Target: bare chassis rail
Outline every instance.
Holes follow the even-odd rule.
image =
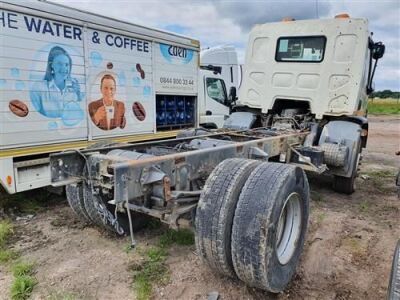
[[[118,209],[124,208],[154,216],[173,227],[190,225],[190,220],[180,217],[193,211],[198,200],[203,183],[210,173],[219,163],[228,158],[243,158],[265,160],[274,157],[281,156],[280,162],[290,163],[290,159],[294,145],[301,145],[309,132],[276,132],[272,133],[266,129],[260,128],[254,130],[221,132],[204,136],[192,136],[187,138],[132,144],[123,144],[80,151],[70,151],[52,155],[50,159],[52,182],[54,186],[66,185],[83,181],[91,186],[93,193],[108,195],[107,202],[116,205]],[[109,151],[116,150],[145,154],[143,158],[133,159],[114,155]],[[305,164],[300,164],[303,168],[320,173],[324,170]],[[183,150],[181,146],[190,144],[192,148]],[[196,150],[196,144],[201,146]]]

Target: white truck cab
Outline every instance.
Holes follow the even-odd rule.
[[[368,94],[373,91],[372,83],[378,59],[383,56],[385,48],[381,42],[374,43],[368,29],[367,19],[351,18],[346,14],[341,14],[332,19],[300,20],[287,19],[279,22],[256,25],[250,32],[245,61],[245,71],[237,105],[224,126],[234,128],[270,127],[272,129],[285,129],[291,131],[311,130],[313,134],[298,150],[300,163],[305,163],[301,155],[307,152],[307,156],[323,156],[324,162],[328,165],[330,174],[334,175],[334,190],[351,194],[354,190],[354,182],[362,148],[366,147],[368,132],[367,110]]]
[[[306,20],[270,23],[255,26],[250,35],[246,58],[246,67],[243,85],[240,92],[240,104],[259,109],[264,113],[275,110],[279,106],[285,106],[282,101],[290,101],[291,105],[296,101],[311,112],[317,120],[327,116],[366,115],[367,99],[367,88],[370,50],[369,48],[370,38],[367,19],[340,18],[325,20]]]
[[[236,50],[233,46],[218,46],[211,48],[205,49],[200,52],[199,94],[198,99],[199,99],[200,125],[206,128],[221,128],[228,117],[231,111],[232,102],[234,102],[236,97],[236,91],[239,87],[240,71]]]

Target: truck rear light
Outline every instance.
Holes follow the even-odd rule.
[[[281,21],[283,22],[287,22],[294,21],[296,20],[292,17],[285,17],[284,18],[283,17]]]
[[[350,18],[349,14],[345,13],[340,13],[342,14],[335,15],[335,19],[345,19]]]
[[[6,178],[6,181],[7,185],[11,186],[12,182],[12,178],[9,174]]]

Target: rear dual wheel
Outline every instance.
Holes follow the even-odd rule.
[[[196,230],[196,244],[198,253],[214,271],[218,272],[230,277],[236,277],[233,267],[231,252],[231,230],[235,211],[238,199],[242,188],[250,174],[256,168],[258,161],[234,158],[225,160],[216,167],[210,175],[204,187],[197,207],[195,224]]]
[[[115,206],[108,204],[104,196],[97,194],[86,184],[81,182],[81,183],[72,184],[66,186],[66,194],[67,200],[72,210],[74,211],[78,218],[85,222],[95,224],[119,235],[123,235],[129,232],[129,222],[126,214],[118,212],[116,214],[117,218],[115,218]],[[136,223],[138,218],[134,218],[133,223],[135,228],[138,227]]]
[[[207,181],[198,205],[196,217],[196,244],[199,254],[214,271],[233,277],[237,277],[251,286],[274,292],[281,292],[289,282],[295,271],[304,243],[309,211],[308,205],[309,199],[309,188],[307,178],[302,170],[292,166],[274,163],[263,163],[241,159],[229,159],[224,161],[212,172]]]
[[[116,210],[116,206],[108,203],[110,199],[105,195],[100,192],[96,192],[88,185],[84,185],[84,202],[85,208],[89,216],[94,223],[110,232],[115,233],[118,235],[127,235],[130,231],[130,227],[127,213]],[[136,231],[146,226],[150,217],[144,214],[136,212],[131,212],[132,230]]]
[[[304,245],[309,213],[309,188],[307,179],[303,170],[294,166],[272,163],[263,163],[252,172],[242,190],[235,213],[232,231],[232,258],[235,271],[238,277],[249,285],[275,293],[282,291],[290,281],[295,272]]]
[[[81,183],[71,184],[66,186],[66,195],[68,203],[80,220],[95,224],[105,229],[118,235],[124,235],[130,232],[129,222],[127,214],[115,210],[115,206],[108,203],[108,199],[107,196],[101,193],[95,192],[91,186],[85,182],[79,182]],[[132,227],[134,231],[141,229],[147,224],[149,217],[143,214],[135,212],[131,212],[132,222]],[[100,149],[121,145],[108,140],[96,143],[88,147],[87,149]]]
[[[82,183],[74,183],[76,184],[71,184],[66,186],[66,197],[68,202],[70,206],[73,211],[81,221],[92,223],[92,221],[87,212],[84,205],[83,188],[83,187]]]
[[[400,300],[400,239],[397,244],[393,258],[391,274],[389,283],[388,292],[388,300]]]

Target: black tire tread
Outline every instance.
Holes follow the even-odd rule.
[[[102,226],[106,224],[104,224],[100,215],[98,212],[96,207],[94,201],[100,201],[97,197],[92,191],[90,186],[86,184],[85,183],[83,187],[84,199],[84,205],[87,213],[92,222],[99,226]]]
[[[388,290],[388,299],[391,300],[400,300],[400,239],[397,244],[393,258],[392,268],[391,273]]]
[[[97,225],[107,230],[107,231],[119,234],[116,229],[112,225],[107,222],[105,223],[101,214],[97,211],[96,205],[100,204],[106,209],[114,216],[114,210],[115,206],[108,204],[102,199],[100,195],[94,194],[89,186],[85,184],[84,189],[85,196],[84,199],[85,208],[90,219]],[[133,231],[139,230],[145,227],[151,218],[150,216],[141,213],[135,212],[131,212],[132,222],[132,227]],[[129,221],[127,213],[117,212],[117,219],[119,224],[122,228],[124,230],[124,234],[128,234],[130,232]]]
[[[344,194],[348,194],[348,195],[352,194],[355,190],[354,186],[355,176],[347,177],[346,177],[335,175],[333,181],[333,190],[336,192]]]
[[[89,222],[92,223],[92,221],[87,212],[85,208],[83,193],[83,187],[82,183],[77,183],[73,184],[67,185],[65,189],[66,193],[66,197],[69,204],[69,205],[73,211],[79,218],[81,220],[85,222]]]
[[[358,170],[358,166],[359,162],[356,158],[355,163],[352,167],[352,173],[350,177],[346,177],[337,175],[334,175],[333,180],[333,184],[332,186],[334,191],[340,193],[349,195],[355,192],[355,181],[357,176]],[[357,151],[357,155],[361,155],[360,154],[362,150],[361,145],[361,138],[358,142]]]
[[[273,254],[274,248],[272,240],[275,236],[271,234],[272,228],[276,228],[276,224],[272,224],[272,213],[276,199],[286,184],[296,172],[296,167],[284,164],[266,162],[259,166],[252,172],[242,190],[236,208],[232,230],[232,257],[234,269],[239,279],[254,287],[276,293],[282,291],[288,282],[280,282],[276,278],[277,274],[270,270],[268,264]],[[302,170],[302,186],[306,200],[305,209],[305,220],[303,220],[302,229],[298,251],[293,260],[294,269],[289,272],[288,281],[292,277],[303,247],[308,217],[308,210],[309,188],[307,179],[305,174]]]
[[[260,163],[253,160],[235,158],[225,160],[216,167],[210,175],[207,180],[200,198],[197,208],[195,225],[196,227],[196,245],[198,253],[214,271],[218,272],[230,277],[236,278],[232,263],[231,252],[231,230],[235,208],[241,190],[252,170]]]

